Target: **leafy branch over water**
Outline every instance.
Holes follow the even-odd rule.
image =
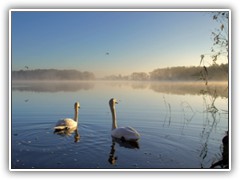
[[[213,12],[212,15],[212,19],[217,23],[218,27],[219,28],[214,29],[211,34],[213,43],[211,48],[211,52],[200,55],[200,66],[202,66],[201,75],[201,79],[205,82],[206,86],[208,84],[209,74],[208,75],[209,68],[206,67],[206,64],[211,64],[216,65],[220,58],[226,62],[230,61],[229,60],[229,12],[222,11],[224,12],[218,11],[220,12]],[[227,77],[228,77],[228,70],[227,72],[225,68],[220,68],[220,72]],[[212,63],[206,62],[206,57],[209,57],[212,61]]]

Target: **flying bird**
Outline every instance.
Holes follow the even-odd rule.
[[[106,51],[105,55],[109,55],[111,53],[107,52]]]
[[[29,69],[29,67],[27,66],[24,67],[27,69]]]

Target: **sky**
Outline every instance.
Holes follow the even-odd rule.
[[[134,72],[149,72],[155,69],[176,66],[198,66],[200,62],[200,55],[210,52],[212,45],[211,32],[215,29],[217,25],[212,19],[212,14],[209,12],[202,12],[192,11],[186,12],[178,11],[157,11],[135,12],[119,11],[121,12],[107,11],[102,12],[90,11],[86,12],[80,11],[76,12],[70,11],[12,11],[11,18],[11,42],[12,70],[20,70],[27,66],[31,69],[75,69],[81,71],[88,71],[92,72],[98,77],[102,77],[114,74],[128,75]]]

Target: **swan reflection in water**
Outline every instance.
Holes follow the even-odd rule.
[[[109,101],[109,104],[112,115],[112,127],[111,136],[114,138],[123,139],[121,140],[130,141],[138,141],[140,137],[140,135],[134,128],[127,126],[129,127],[118,127],[117,123],[117,119],[116,114],[115,105],[118,104],[119,100],[118,102],[115,98],[111,98]]]
[[[115,164],[118,158],[115,155],[116,150],[115,149],[115,144],[118,143],[120,147],[122,147],[132,149],[139,149],[139,145],[138,141],[140,137],[140,135],[136,130],[131,127],[118,127],[117,124],[116,112],[115,108],[115,104],[118,104],[119,100],[118,102],[115,98],[111,98],[109,101],[109,104],[112,115],[112,132],[111,130],[112,141],[111,150],[109,154],[108,162],[111,164]]]
[[[130,149],[139,149],[140,147],[139,148],[139,143],[136,141],[125,141],[120,139],[114,138],[112,136],[112,142],[111,149],[109,155],[108,162],[113,165],[115,164],[118,158],[115,154],[116,152],[116,151],[115,147],[116,143],[121,147],[122,147]]]
[[[70,136],[75,131],[74,142],[79,142],[80,138],[80,136],[78,132],[78,112],[80,107],[80,103],[79,102],[75,102],[74,107],[75,112],[74,115],[74,119],[68,118],[63,119],[58,121],[55,126],[54,129],[55,129],[54,132],[55,133],[62,136]]]
[[[74,128],[70,129],[61,129],[63,130],[56,129],[54,130],[54,134],[56,134],[62,136],[71,136],[74,132],[74,142],[76,143],[80,141],[80,135],[78,131],[78,128]]]

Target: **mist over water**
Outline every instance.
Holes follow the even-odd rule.
[[[164,93],[176,94],[183,95],[187,94],[198,95],[206,93],[211,95],[216,91],[217,96],[228,97],[228,83],[223,81],[215,82],[210,82],[207,87],[203,82],[175,81],[174,82],[170,81],[159,81],[161,82],[153,81],[96,81],[13,81],[12,86],[12,90],[17,91],[24,91],[47,92],[55,92],[62,91],[71,92],[85,90],[90,90],[94,89],[96,84],[104,84],[111,87],[129,87],[133,89],[149,89],[155,92]]]
[[[47,168],[66,169],[83,169],[87,168],[94,169],[131,168],[129,169],[142,168],[170,169],[179,168],[210,168],[212,164],[221,159],[222,139],[228,130],[228,84],[223,82],[211,83],[207,87],[202,83],[182,82],[136,82],[128,81],[124,82],[112,81],[66,81],[62,82],[52,81],[13,81],[12,86],[11,145],[12,149],[11,158],[11,165],[13,169],[43,169]],[[119,99],[119,103],[116,107],[118,126],[130,126],[134,128],[140,133],[141,137],[137,144],[130,144],[112,139],[110,133],[112,120],[108,102],[111,97]],[[59,119],[75,116],[73,106],[76,101],[80,102],[78,131],[68,132],[61,134],[55,133],[53,128]]]
[[[10,100],[11,109],[10,126],[11,141],[10,158],[12,169],[174,169],[192,169],[229,168],[229,146],[228,137],[230,121],[229,116],[229,68],[231,44],[229,40],[229,30],[231,19],[230,10],[178,11],[164,11],[160,9],[135,11],[123,10],[116,11],[100,10],[83,11],[79,10],[71,11],[67,10],[25,11],[14,9],[9,11],[10,32],[9,37],[9,47],[11,89]],[[111,129],[117,125],[121,127],[130,126],[137,130],[141,136],[140,140],[134,143],[127,142],[123,137],[117,139],[111,138]],[[79,116],[79,125],[75,128],[55,129],[56,123],[60,120],[66,118],[74,124],[69,118],[77,120]],[[109,105],[110,98],[117,98],[116,109]]]

